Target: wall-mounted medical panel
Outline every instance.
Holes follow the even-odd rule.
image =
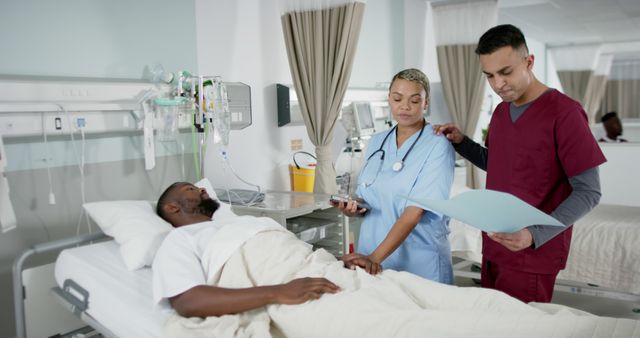
[[[82,112],[74,111],[65,112],[58,111],[56,112],[38,112],[0,113],[0,134],[4,137],[21,137],[42,135],[45,131],[48,136],[67,135],[72,132],[97,133],[122,132],[142,130],[143,126],[142,120],[134,111],[86,111]],[[178,129],[189,129],[192,124],[192,114],[181,112],[178,116]],[[157,115],[153,120],[153,127],[158,130],[164,127],[165,119]]]
[[[52,135],[73,132],[99,133],[142,130],[145,109],[156,112],[157,108],[152,104],[153,98],[171,96],[171,85],[160,85],[142,81],[111,79],[95,79],[73,78],[2,76],[0,80],[0,134],[7,137],[40,135],[45,132]],[[251,107],[251,90],[248,85],[238,82],[225,82],[228,96],[232,130],[243,129],[252,124]],[[182,129],[192,126],[194,109],[189,103],[177,110],[177,127]],[[153,125],[155,129],[163,128],[166,119],[154,113]]]
[[[166,95],[170,90],[170,86],[160,86],[147,82],[127,80],[65,78],[51,77],[2,76],[0,80],[0,133],[5,137],[30,136],[46,134],[50,135],[65,134],[72,132],[98,133],[105,132],[136,130],[142,127],[141,121],[145,103],[148,109],[153,109],[148,105],[151,98]]]
[[[167,93],[171,88],[167,85],[156,85],[150,82],[121,79],[104,79],[49,77],[3,76],[0,79],[0,112],[37,111],[56,110],[50,106],[56,104],[64,105],[69,110],[129,110],[140,102],[149,90],[161,95]],[[44,108],[36,104],[47,104]]]

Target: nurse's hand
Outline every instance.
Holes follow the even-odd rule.
[[[356,266],[363,268],[367,273],[374,275],[382,272],[382,266],[378,263],[372,260],[370,257],[355,253],[350,253],[352,254],[345,255],[340,258],[344,263],[345,267],[349,269],[355,270]]]
[[[464,135],[456,125],[452,123],[445,124],[441,124],[433,125],[434,134],[439,135],[443,134],[449,141],[455,144],[461,143],[464,139]]]
[[[351,217],[361,217],[369,210],[366,208],[362,208],[358,209],[358,201],[350,199],[346,202],[341,202],[343,201],[337,202],[331,201],[330,203],[335,207],[341,210],[344,215]],[[359,199],[362,203],[365,200]]]
[[[488,237],[504,246],[508,249],[514,252],[520,251],[527,248],[532,246],[533,242],[533,237],[530,231],[526,228],[525,228],[517,232],[511,233],[487,233]]]

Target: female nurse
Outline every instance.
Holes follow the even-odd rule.
[[[415,203],[407,200],[403,196],[428,199],[448,199],[454,172],[454,149],[444,137],[435,135],[425,119],[424,113],[429,103],[429,84],[426,75],[418,69],[405,69],[394,76],[389,89],[388,101],[393,117],[397,124],[389,130],[373,135],[367,146],[363,168],[359,176],[357,189],[358,201],[352,200],[333,204],[350,217],[364,217],[361,227],[356,257],[367,260],[367,270],[375,272],[381,266],[387,269],[410,272],[431,280],[453,285],[453,277],[450,248],[448,240],[448,217],[426,210]],[[358,202],[368,204],[368,208],[358,208]]]

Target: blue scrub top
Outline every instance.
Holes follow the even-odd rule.
[[[385,159],[380,161],[381,151],[366,161],[359,176],[357,194],[365,200],[371,207],[365,216],[360,231],[357,252],[367,255],[371,254],[384,239],[407,206],[418,206],[414,203],[398,196],[405,195],[419,198],[438,199],[448,199],[453,181],[455,153],[449,141],[443,136],[436,136],[433,132],[431,126],[427,124],[423,133],[405,160],[403,169],[398,172],[392,171],[392,165],[401,160],[418,136],[419,130],[406,140],[398,150],[396,139],[397,128],[389,136],[382,148],[385,152]],[[453,276],[450,247],[447,236],[449,232],[448,225],[448,217],[427,210],[414,229],[400,246],[387,258],[382,262],[383,268],[410,272],[431,280],[453,285]],[[380,147],[389,130],[373,135],[367,146],[365,160]]]

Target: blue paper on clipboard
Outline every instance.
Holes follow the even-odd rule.
[[[427,210],[431,210],[448,216],[486,232],[499,232],[512,233],[531,225],[565,226],[559,221],[516,197],[507,193],[490,190],[471,190],[460,194],[448,200],[435,200],[403,196],[409,200],[415,202]]]

